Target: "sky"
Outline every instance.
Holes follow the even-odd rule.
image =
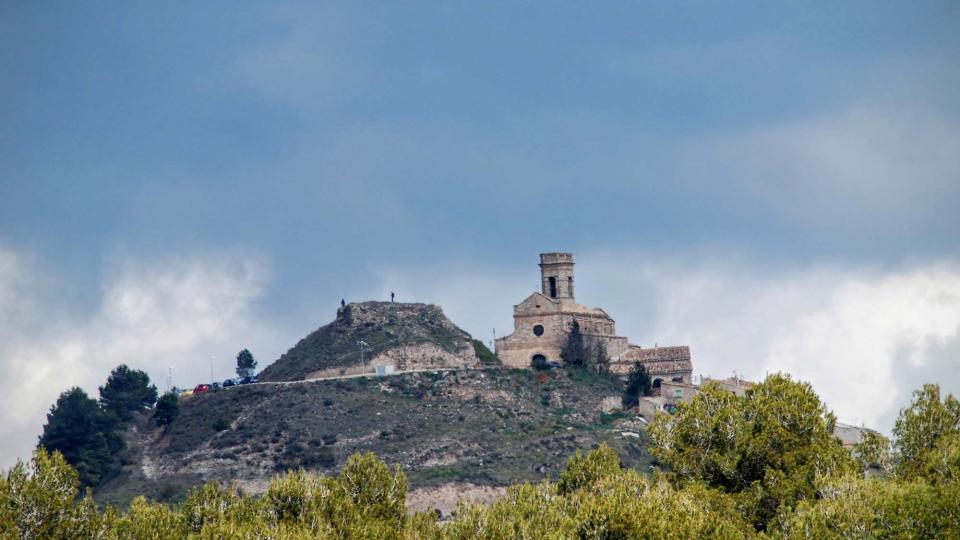
[[[62,391],[78,385],[92,395],[118,363],[145,370],[163,391],[169,374],[179,387],[229,377],[237,351],[248,347],[265,367],[310,331],[332,320],[338,302],[387,298],[440,304],[453,321],[484,341],[511,331],[513,306],[539,286],[538,253],[565,250],[576,254],[578,302],[606,309],[635,344],[690,345],[696,374],[759,378],[781,370],[810,383],[840,420],[888,431],[913,390],[928,381],[960,395],[960,21],[957,2],[733,2],[421,2],[417,3],[313,2],[98,3],[0,1],[0,447],[0,468],[30,455],[51,405]]]

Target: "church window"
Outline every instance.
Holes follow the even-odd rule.
[[[549,285],[550,297],[552,298],[556,298],[557,296],[557,288],[556,277],[550,277],[549,280]]]
[[[567,294],[570,298],[574,297],[573,284],[573,278],[568,276],[567,281]]]
[[[544,328],[542,325],[538,324],[533,327],[533,332],[537,337],[542,336],[544,332]]]

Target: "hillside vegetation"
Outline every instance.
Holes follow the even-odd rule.
[[[293,471],[274,478],[257,499],[214,482],[192,490],[183,504],[171,506],[137,498],[127,511],[100,510],[90,497],[78,499],[78,476],[60,455],[39,449],[30,463],[19,463],[0,478],[0,538],[139,538],[414,539],[677,538],[828,538],[960,538],[960,403],[951,395],[942,400],[937,385],[924,385],[898,419],[892,444],[878,436],[850,455],[830,433],[833,419],[808,385],[777,374],[737,397],[711,384],[673,416],[659,415],[652,425],[654,453],[668,464],[661,474],[645,475],[623,466],[616,452],[604,444],[585,455],[578,452],[568,460],[555,482],[517,484],[489,506],[462,504],[454,515],[440,523],[436,512],[407,512],[408,479],[399,465],[391,468],[371,454],[353,454],[335,476]]]
[[[581,370],[553,370],[546,373],[500,368],[493,369],[413,373],[390,376],[240,386],[181,399],[179,415],[165,427],[144,420],[130,438],[130,454],[123,474],[98,489],[98,498],[123,504],[138,492],[168,499],[179,499],[189,486],[206,480],[235,481],[248,492],[261,492],[275,473],[301,468],[323,472],[339,470],[351,454],[372,451],[388,463],[401,466],[413,487],[434,486],[450,482],[497,486],[557,477],[568,455],[607,442],[621,454],[626,465],[645,468],[651,462],[638,427],[621,415],[602,412],[603,399],[618,401],[621,382]]]
[[[471,336],[447,319],[439,306],[414,303],[364,302],[349,304],[338,310],[336,319],[305,337],[275,362],[261,372],[260,379],[264,381],[292,381],[324,375],[331,376],[373,363],[378,356],[389,351],[402,351],[389,361],[399,370],[419,368],[416,346],[429,345],[434,346],[435,367],[464,367],[478,362]],[[361,361],[360,341],[364,343],[365,362]],[[396,365],[405,361],[408,355],[410,366]]]

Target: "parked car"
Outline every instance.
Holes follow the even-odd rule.
[[[209,391],[211,389],[210,385],[206,384],[198,384],[194,389],[192,393],[197,394]]]
[[[238,384],[236,379],[232,378],[227,378],[229,379],[224,380],[221,387],[226,388],[234,386]]]
[[[561,363],[557,361],[550,361],[549,364],[550,368],[553,369],[557,369],[561,367]]]
[[[256,383],[260,382],[256,376],[247,376],[249,377],[244,377],[240,380],[239,384],[243,385]]]
[[[220,390],[221,388],[221,386],[219,382],[213,382],[210,384],[211,390],[216,391]]]

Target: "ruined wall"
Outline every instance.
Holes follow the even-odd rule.
[[[455,353],[448,352],[434,343],[422,343],[402,346],[389,349],[371,359],[368,363],[372,365],[386,364],[394,366],[397,371],[406,371],[445,368],[463,368],[476,367],[478,362],[472,346],[468,345],[461,348]]]

